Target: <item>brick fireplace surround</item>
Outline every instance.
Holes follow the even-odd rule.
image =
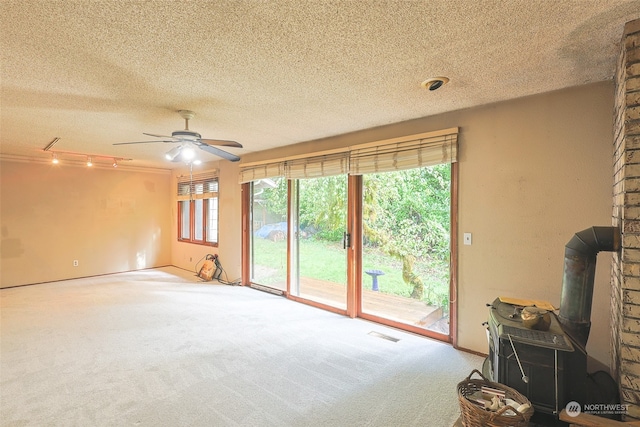
[[[613,225],[622,228],[622,250],[618,253],[614,253],[612,267],[612,311],[611,362],[612,374],[619,384],[622,403],[629,404],[627,421],[640,419],[640,19],[626,23],[620,46],[620,52],[615,79],[614,148]]]

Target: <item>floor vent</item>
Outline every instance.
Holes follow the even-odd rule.
[[[285,293],[281,290],[257,284],[255,284],[251,283],[250,286],[251,288],[266,292],[277,295],[281,296]]]
[[[374,336],[387,340],[394,342],[397,342],[401,339],[386,335],[378,332],[372,331],[367,334]]]

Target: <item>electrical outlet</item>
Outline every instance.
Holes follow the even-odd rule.
[[[73,260],[73,265],[74,267],[78,267],[79,265],[79,261],[77,260]]]
[[[472,243],[472,234],[470,233],[464,233],[463,236],[463,241],[464,245],[471,245]]]

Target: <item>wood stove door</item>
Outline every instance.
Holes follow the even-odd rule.
[[[555,414],[562,408],[565,394],[565,352],[547,348],[529,345],[517,342],[513,343],[528,382],[525,382],[509,339],[501,339],[499,353],[499,382],[513,388],[527,397],[532,403],[537,411]]]

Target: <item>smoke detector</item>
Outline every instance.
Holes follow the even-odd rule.
[[[438,89],[444,85],[449,82],[449,78],[440,76],[441,77],[436,77],[430,78],[422,82],[421,86],[426,89],[430,91],[434,91]]]

